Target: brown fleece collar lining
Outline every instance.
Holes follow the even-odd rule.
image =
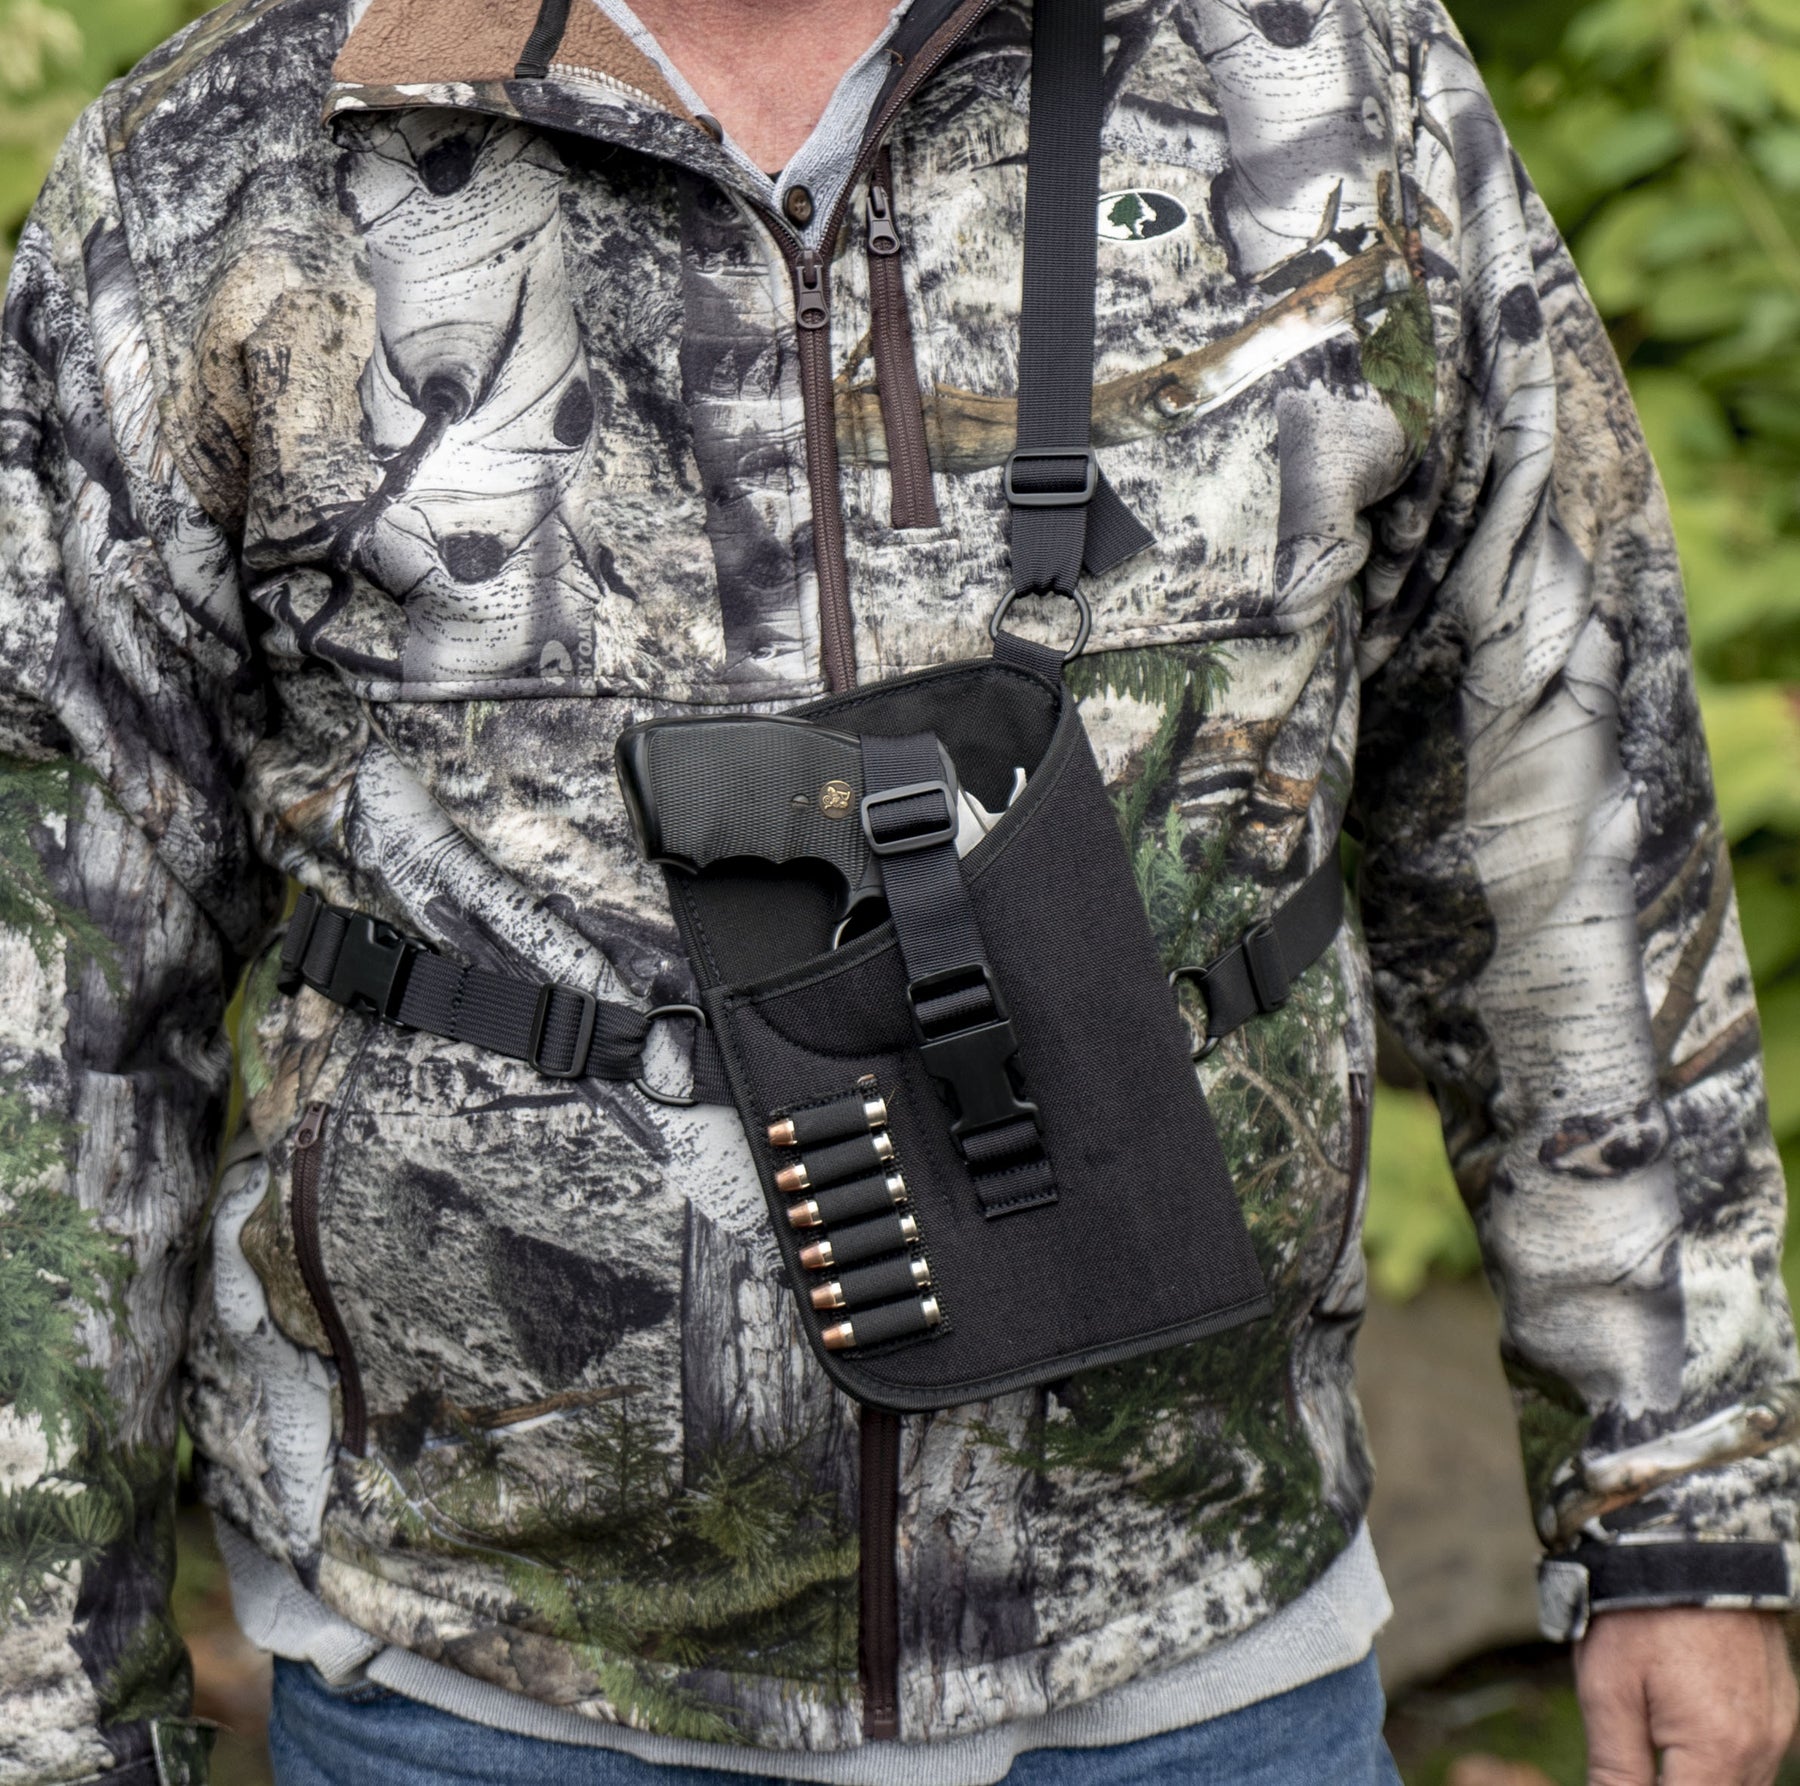
[[[332,79],[340,86],[418,87],[457,83],[476,84],[512,80],[539,18],[542,0],[372,0],[335,61]],[[567,25],[552,59],[556,64],[576,67],[622,84],[683,119],[691,116],[658,67],[609,20],[593,0],[570,0]]]

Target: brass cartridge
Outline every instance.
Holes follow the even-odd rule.
[[[886,1124],[888,1112],[885,1100],[878,1096],[859,1095],[830,1105],[808,1109],[771,1122],[767,1131],[769,1145],[779,1149],[818,1145],[850,1138],[863,1132],[880,1130]]]
[[[821,1337],[828,1350],[841,1351],[925,1332],[936,1326],[942,1318],[936,1297],[928,1295],[913,1301],[888,1304],[833,1324],[823,1329]]]
[[[932,1281],[930,1267],[926,1259],[899,1255],[869,1265],[845,1271],[840,1276],[811,1289],[812,1308],[821,1311],[874,1304],[929,1287]]]
[[[803,1159],[777,1172],[775,1179],[777,1189],[789,1197],[818,1187],[825,1187],[868,1174],[872,1169],[893,1161],[895,1151],[891,1136],[884,1130],[828,1145],[810,1159]]]
[[[899,1172],[876,1174],[822,1192],[790,1207],[788,1220],[795,1228],[806,1228],[857,1221],[904,1203],[907,1195],[905,1180]]]
[[[849,1265],[896,1251],[916,1240],[919,1232],[915,1218],[909,1212],[857,1224],[802,1248],[799,1255],[802,1265],[809,1270],[820,1270]]]

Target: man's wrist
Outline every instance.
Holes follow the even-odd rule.
[[[1586,1634],[1591,1615],[1604,1610],[1684,1605],[1779,1611],[1794,1606],[1793,1575],[1785,1546],[1776,1542],[1631,1534],[1603,1541],[1586,1536],[1571,1549],[1546,1558],[1539,1564],[1539,1626],[1550,1641],[1577,1641]]]

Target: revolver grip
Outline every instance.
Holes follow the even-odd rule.
[[[731,715],[647,721],[627,729],[618,740],[615,758],[623,795],[645,857],[693,873],[730,857],[751,857],[779,864],[801,859],[823,861],[837,870],[851,895],[871,879],[880,884],[860,821],[863,780],[861,745],[857,737],[780,716]]]

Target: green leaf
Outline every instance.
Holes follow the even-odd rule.
[[[1437,1107],[1425,1093],[1379,1086],[1371,1130],[1369,1192],[1364,1235],[1374,1288],[1391,1301],[1406,1301],[1420,1290],[1433,1270],[1464,1276],[1479,1268],[1480,1256],[1474,1229],[1450,1170]]]
[[[1800,966],[1800,846],[1740,855],[1734,862],[1734,878],[1743,934],[1753,976],[1759,987],[1771,988],[1778,975]]]
[[[1762,826],[1800,832],[1800,693],[1772,684],[1722,685],[1701,680],[1701,707],[1714,765],[1720,812],[1727,837],[1737,839]]]
[[[1759,1014],[1761,1018],[1771,1126],[1779,1143],[1792,1144],[1800,1141],[1800,977],[1789,976],[1758,996]]]
[[[1657,107],[1622,113],[1589,137],[1581,153],[1584,170],[1597,189],[1626,185],[1662,167],[1680,153],[1685,139],[1680,125],[1671,115]]]

